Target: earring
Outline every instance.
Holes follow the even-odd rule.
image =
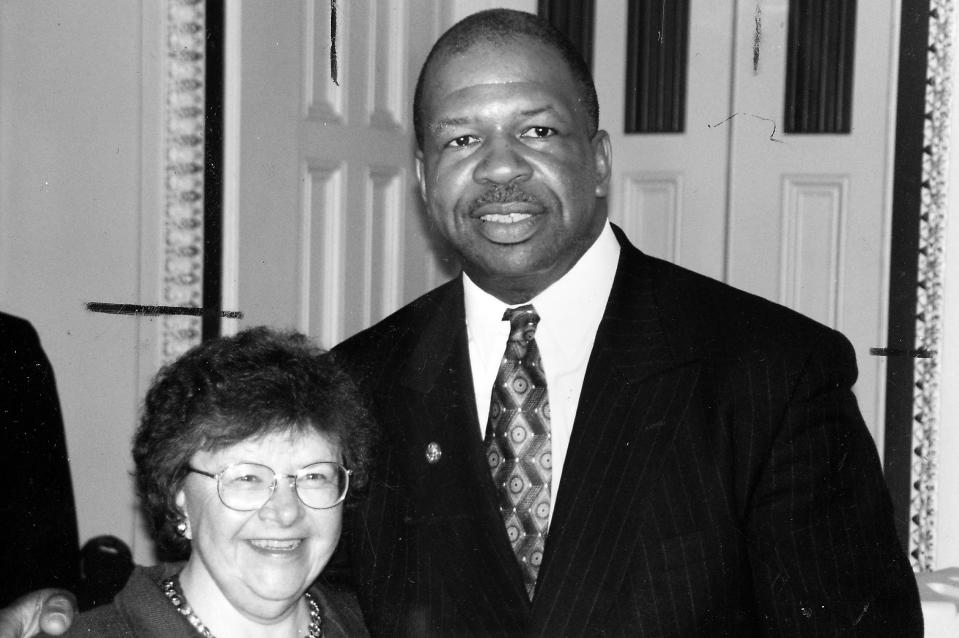
[[[187,524],[181,520],[176,526],[176,531],[179,536],[184,537],[186,534],[187,528]]]

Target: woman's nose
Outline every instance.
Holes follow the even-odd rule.
[[[532,168],[522,153],[522,149],[516,146],[519,142],[503,138],[489,140],[486,147],[480,150],[481,157],[474,171],[474,180],[479,183],[507,184],[516,181],[524,181],[532,175]]]
[[[265,520],[271,520],[283,526],[291,525],[302,515],[303,506],[298,497],[295,486],[295,479],[287,477],[277,477],[277,482],[269,499],[259,510],[259,516]]]

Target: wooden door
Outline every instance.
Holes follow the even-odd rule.
[[[332,3],[325,0],[274,3],[260,0],[230,3],[228,10],[236,68],[228,72],[228,92],[233,94],[235,132],[226,136],[239,144],[228,151],[228,161],[235,162],[233,190],[227,192],[225,302],[244,311],[244,323],[289,326],[307,332],[329,347],[389,313],[449,276],[425,228],[413,167],[412,91],[421,62],[444,25],[440,4],[423,0],[337,2],[335,39],[331,23]],[[331,52],[335,48],[335,80]]]

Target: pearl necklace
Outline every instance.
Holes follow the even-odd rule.
[[[178,576],[174,576],[165,579],[160,583],[164,594],[171,603],[204,638],[216,638],[194,612],[183,594],[179,592],[178,581]],[[322,638],[322,619],[317,602],[309,592],[304,592],[304,597],[309,605],[310,622],[307,629],[307,638]]]

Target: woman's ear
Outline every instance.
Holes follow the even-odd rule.
[[[192,530],[190,525],[189,516],[186,507],[186,498],[184,490],[182,489],[177,492],[175,499],[175,503],[180,512],[180,521],[176,527],[177,533],[184,538],[188,540],[192,540]]]

